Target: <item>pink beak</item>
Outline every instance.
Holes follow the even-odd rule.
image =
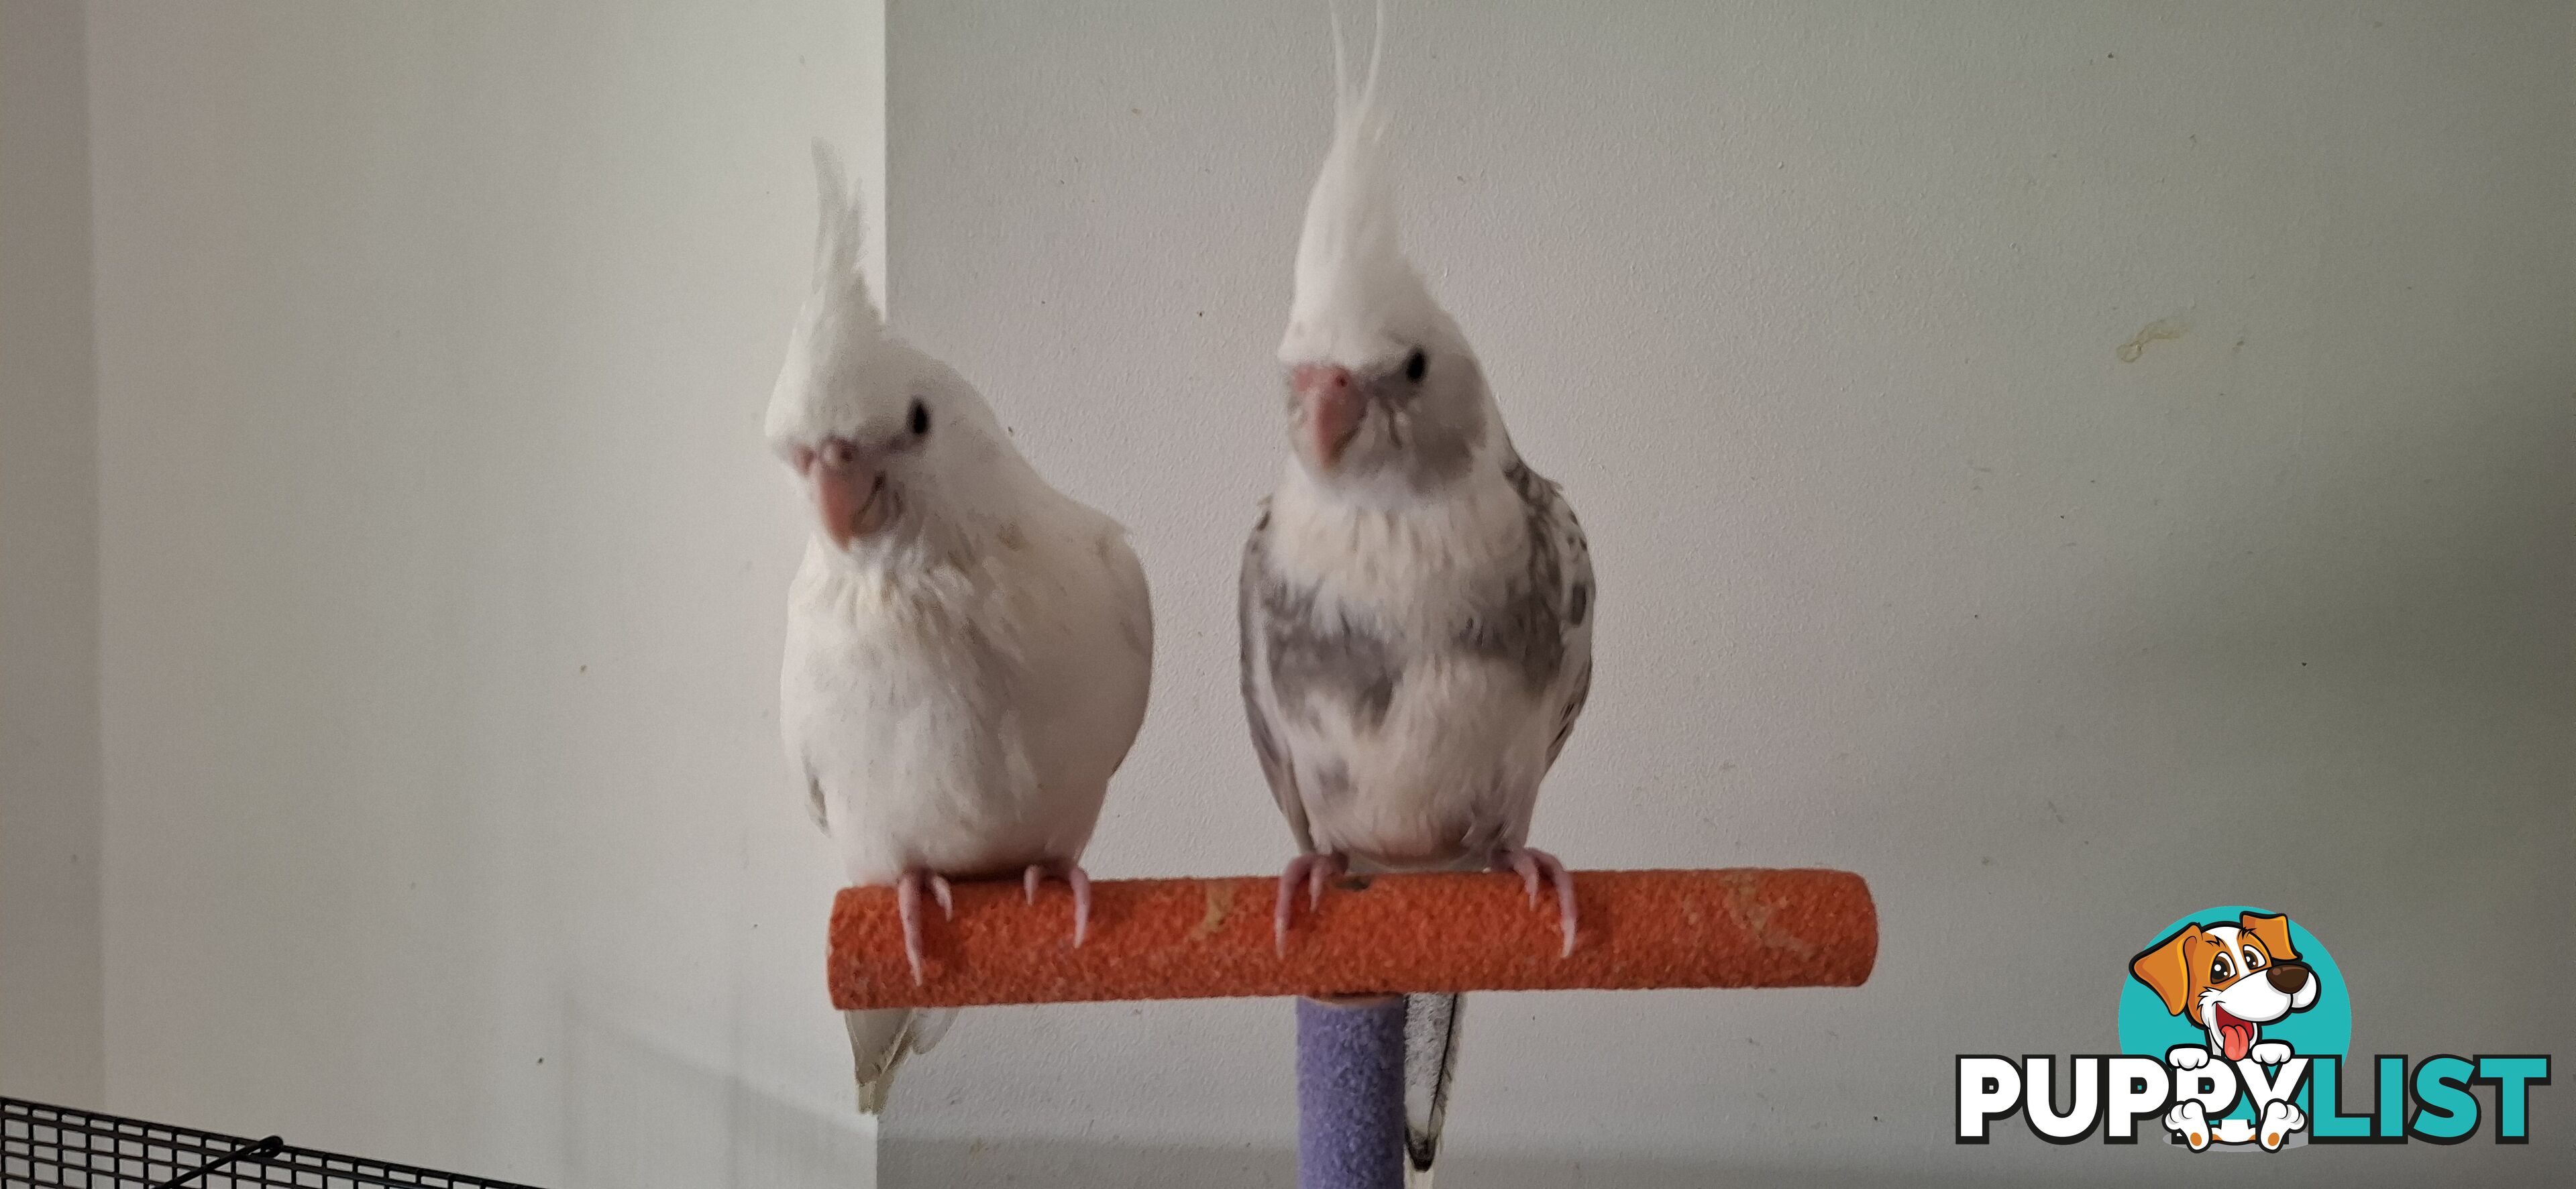
[[[869,454],[845,439],[827,439],[819,450],[798,450],[796,459],[817,509],[823,529],[835,546],[846,549],[853,540],[871,535],[884,526],[887,516],[883,469]]]
[[[1302,443],[1320,470],[1331,471],[1358,428],[1365,407],[1348,369],[1332,364],[1303,364],[1292,371],[1292,386],[1304,419],[1305,439]]]

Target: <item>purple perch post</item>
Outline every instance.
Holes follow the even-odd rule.
[[[1405,1004],[1401,996],[1343,1007],[1300,997],[1296,1002],[1300,1189],[1402,1189],[1404,1119],[1403,1080]]]

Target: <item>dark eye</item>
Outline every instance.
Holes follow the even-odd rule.
[[[908,424],[910,432],[916,437],[925,436],[929,432],[931,423],[929,411],[923,401],[917,398],[910,403]]]
[[[2244,956],[2244,965],[2246,970],[2250,972],[2262,968],[2265,963],[2263,955],[2258,951],[2248,947]]]
[[[1418,382],[1424,378],[1427,368],[1427,357],[1421,349],[1415,349],[1406,359],[1404,365],[1404,374],[1409,381]]]
[[[2213,982],[2225,980],[2233,974],[2233,967],[2227,957],[2220,955],[2213,960],[2210,977]]]

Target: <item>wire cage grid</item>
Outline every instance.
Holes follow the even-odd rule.
[[[430,1187],[434,1189],[534,1189],[529,1186],[286,1145],[278,1136],[253,1139],[0,1096],[0,1189],[374,1189],[385,1186]]]

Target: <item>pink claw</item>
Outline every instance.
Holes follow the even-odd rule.
[[[1063,879],[1071,886],[1075,904],[1074,945],[1077,949],[1085,942],[1092,904],[1091,884],[1086,872],[1078,864],[1068,863],[1060,865],[1031,864],[1023,871],[1024,901],[1033,905],[1039,887],[1050,874]]]
[[[905,951],[909,961],[914,982],[918,986],[924,982],[924,952],[920,919],[921,873],[909,870],[898,880],[897,887],[899,917],[903,931]]]
[[[1079,949],[1086,937],[1088,921],[1091,915],[1092,899],[1091,884],[1086,872],[1077,864],[1066,864],[1064,874],[1073,892],[1075,904],[1075,919],[1074,946]]]
[[[1510,848],[1496,855],[1496,868],[1507,868],[1521,874],[1529,902],[1535,907],[1538,900],[1541,879],[1544,875],[1552,884],[1557,895],[1563,944],[1560,957],[1570,956],[1575,948],[1578,918],[1574,889],[1570,874],[1560,861],[1550,853],[1533,848]]]
[[[954,920],[953,894],[950,882],[939,874],[915,870],[905,871],[897,883],[898,907],[904,935],[905,949],[916,986],[924,981],[924,949],[921,925],[921,895],[926,883],[947,919]]]
[[[1347,871],[1347,863],[1339,854],[1301,854],[1291,860],[1280,877],[1274,923],[1275,940],[1278,952],[1284,957],[1289,928],[1293,918],[1294,895],[1301,881],[1307,888],[1310,910],[1319,909],[1324,890],[1329,881]]]

